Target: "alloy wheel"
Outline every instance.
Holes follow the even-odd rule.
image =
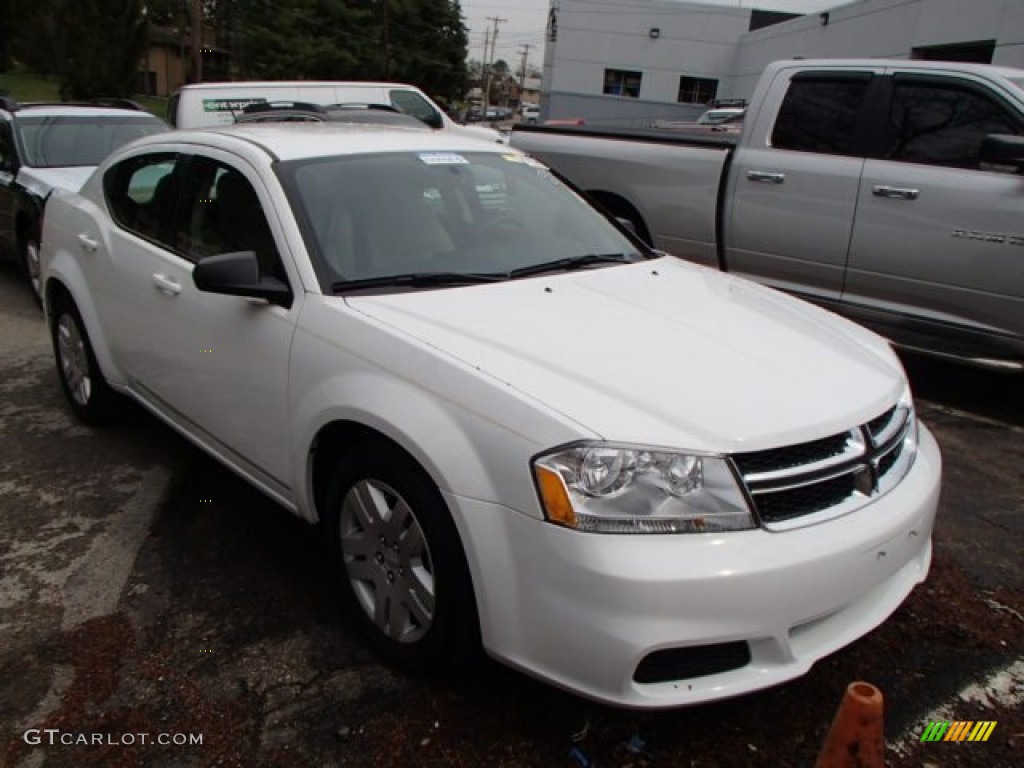
[[[416,643],[430,630],[435,611],[435,575],[433,561],[422,529],[411,506],[392,488],[379,480],[365,479],[353,484],[343,499],[340,517],[340,532],[342,556],[352,589],[360,606],[383,635],[400,643]]]

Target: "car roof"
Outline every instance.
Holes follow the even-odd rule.
[[[218,90],[228,88],[236,90],[248,88],[295,88],[346,87],[389,88],[419,90],[416,86],[406,83],[378,81],[304,81],[230,81],[195,83],[182,86],[179,90]]]
[[[777,68],[789,66],[798,66],[802,68],[812,68],[819,67],[829,69],[863,67],[946,72],[953,71],[985,76],[993,76],[1019,79],[1024,77],[1024,69],[994,65],[957,62],[934,61],[913,59],[793,59],[777,61],[770,66]]]
[[[281,160],[290,160],[353,154],[414,151],[427,152],[486,152],[520,154],[506,145],[442,131],[428,131],[410,127],[347,123],[327,121],[318,123],[306,122],[284,122],[244,123],[200,130],[183,130],[140,139],[132,145],[136,148],[153,144],[194,144],[228,149],[242,145],[259,147],[271,157]]]
[[[41,104],[24,103],[18,105],[18,109],[13,114],[17,117],[55,117],[62,116],[137,117],[144,116],[159,121],[159,119],[148,112],[129,109],[83,105]]]

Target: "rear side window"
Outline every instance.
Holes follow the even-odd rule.
[[[181,188],[178,155],[171,153],[155,153],[129,158],[110,168],[104,176],[104,194],[110,214],[118,226],[151,241],[169,248],[173,248],[173,218]]]
[[[1008,110],[988,96],[962,84],[943,82],[896,79],[886,129],[886,139],[882,155],[886,159],[907,162],[977,170],[982,143],[988,134],[1020,134],[1022,126]]]
[[[771,138],[772,146],[778,149],[842,155],[853,155],[858,153],[857,141],[858,123],[871,78],[867,73],[862,76],[827,76],[797,77],[792,80],[779,112]]]

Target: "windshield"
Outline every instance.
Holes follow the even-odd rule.
[[[114,150],[134,139],[169,130],[165,123],[150,115],[26,116],[18,118],[19,136],[27,166],[41,168],[85,166],[96,166]]]
[[[643,258],[632,241],[539,163],[516,153],[403,152],[309,160],[282,164],[280,170],[304,227],[304,233],[326,293],[332,284],[402,275],[436,273],[514,277],[528,274],[539,265],[591,257],[587,265]]]

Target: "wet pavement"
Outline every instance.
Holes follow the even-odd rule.
[[[944,449],[945,476],[932,575],[880,629],[824,661],[797,682],[735,700],[670,712],[636,714],[594,705],[489,662],[457,679],[412,679],[382,666],[344,624],[335,607],[317,530],[290,516],[134,405],[127,404],[116,424],[97,430],[76,424],[62,400],[43,322],[13,268],[0,267],[0,719],[0,766],[572,766],[805,766],[813,763],[845,686],[853,680],[868,680],[884,691],[890,766],[1012,766],[1024,764],[1021,661],[1024,657],[1024,575],[1021,568],[1024,515],[1024,380],[908,358],[921,415]],[[928,719],[997,721],[986,743],[919,743]]]

